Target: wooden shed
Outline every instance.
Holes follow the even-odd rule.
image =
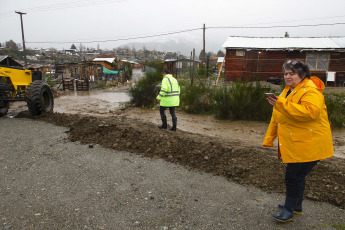
[[[283,78],[282,69],[282,65],[286,59],[299,59],[307,63],[311,71],[311,76],[317,76],[326,83],[331,82],[335,85],[344,85],[345,77],[345,38],[302,38],[280,37],[229,37],[222,46],[226,49],[225,62],[225,81],[235,81],[239,79],[243,81],[267,80],[271,78]]]
[[[177,59],[166,59],[164,62],[164,69],[168,69],[171,73],[172,75],[176,75],[177,74],[177,70],[176,66],[177,62]]]
[[[199,65],[199,61],[195,60],[194,61],[191,59],[186,58],[182,59],[175,60],[177,61],[176,68],[179,69],[186,69],[192,66],[193,66],[193,62],[194,63],[194,67],[198,67]]]
[[[82,63],[71,63],[57,64],[55,65],[56,73],[56,77],[62,79],[66,79],[66,78],[70,79],[89,80],[94,80],[98,79],[98,80],[102,79],[102,74],[103,72],[102,65],[89,62],[84,62]]]
[[[0,55],[0,65],[5,66],[9,66],[14,67],[23,68],[24,66],[13,58],[6,55]]]
[[[96,64],[99,64],[106,68],[110,70],[117,70],[117,58],[94,58],[92,62]]]

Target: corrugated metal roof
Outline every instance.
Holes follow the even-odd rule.
[[[165,62],[173,62],[177,61],[177,59],[166,59]]]
[[[23,65],[19,62],[14,59],[13,58],[6,55],[1,55],[0,58],[0,63],[1,65],[10,66],[19,67],[23,67]]]
[[[332,38],[332,40],[338,44],[340,46],[344,48],[345,46],[345,38]]]
[[[96,58],[92,60],[95,61],[105,61],[111,63],[113,63],[116,58]]]
[[[218,63],[222,63],[224,61],[224,57],[218,57],[217,62]]]
[[[237,48],[256,49],[262,49],[291,50],[298,49],[296,50],[305,49],[328,50],[333,49],[345,49],[345,38],[304,38],[300,37],[296,38],[286,37],[229,37],[223,45],[224,48],[233,49]]]
[[[0,62],[9,56],[5,55],[7,56],[0,55]]]

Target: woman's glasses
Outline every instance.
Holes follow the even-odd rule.
[[[285,63],[289,64],[293,65],[291,66],[302,65],[302,63],[298,60],[289,60]]]

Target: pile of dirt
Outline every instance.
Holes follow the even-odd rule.
[[[121,116],[107,117],[98,117],[58,113],[46,114],[39,117],[33,117],[25,111],[20,113],[15,117],[24,117],[48,122],[60,126],[69,127],[69,140],[74,141],[79,141],[84,144],[98,144],[105,147],[133,153],[152,158],[161,158],[171,162],[185,166],[193,170],[197,170],[222,176],[241,184],[254,186],[268,192],[285,193],[284,179],[285,165],[277,161],[275,149],[262,147],[231,139],[225,141],[213,137],[181,131],[173,132],[166,130],[160,130],[153,124],[125,118]],[[345,170],[345,161],[337,158],[331,158],[320,162],[309,175],[307,180],[305,197],[313,200],[332,203],[345,209],[345,186],[344,182]]]

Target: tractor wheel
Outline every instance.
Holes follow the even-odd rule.
[[[33,115],[39,115],[46,112],[52,112],[53,110],[54,104],[52,91],[49,85],[46,83],[40,80],[35,80],[37,81],[34,81],[27,87],[26,96],[27,105],[30,113]]]
[[[9,107],[9,102],[7,101],[0,101],[0,117],[5,116],[7,114]]]

